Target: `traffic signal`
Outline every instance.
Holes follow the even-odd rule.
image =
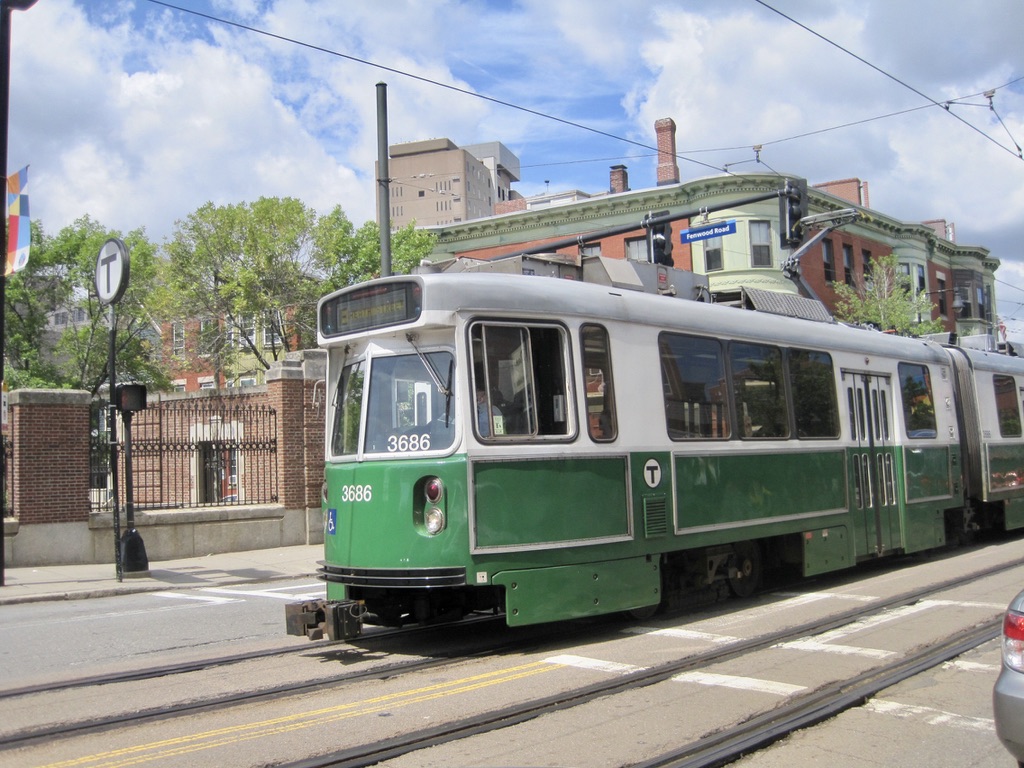
[[[667,222],[665,223],[656,224],[651,227],[651,256],[654,263],[671,267],[675,265],[671,254],[673,245],[672,238],[671,224]]]
[[[808,214],[807,182],[803,179],[789,180],[787,178],[785,188],[779,198],[779,230],[781,247],[785,249],[792,249],[798,247],[803,239],[803,228],[799,222]]]
[[[117,384],[115,387],[115,405],[120,412],[130,414],[146,409],[147,404],[146,400],[147,394],[146,386],[142,384]]]

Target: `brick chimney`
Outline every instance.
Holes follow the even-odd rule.
[[[609,192],[613,194],[629,191],[627,166],[619,164],[610,167],[610,183]]]
[[[676,125],[671,118],[662,118],[655,122],[658,152],[657,181],[658,186],[679,183],[679,171],[676,156]]]
[[[854,204],[870,208],[868,193],[868,182],[855,178],[845,179],[825,182],[813,185],[814,188],[819,189]]]

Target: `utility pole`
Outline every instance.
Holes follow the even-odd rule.
[[[27,10],[35,4],[38,0],[0,0],[0,69],[0,141],[0,171],[5,179],[4,188],[6,189],[8,154],[10,85],[11,19],[13,10]],[[6,446],[0,441],[0,587],[5,585],[6,539],[4,532],[4,520],[6,516],[6,471]],[[0,270],[0,385],[4,379],[5,343],[5,316],[6,268]],[[4,214],[3,239],[6,248],[7,216]],[[3,200],[6,209],[6,193]]]
[[[380,233],[381,261],[381,277],[390,276],[392,272],[391,255],[390,218],[390,186],[388,148],[387,83],[380,82],[376,84],[377,102],[377,132],[378,154],[377,170],[378,196],[378,222]]]

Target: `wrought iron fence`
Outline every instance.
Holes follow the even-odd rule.
[[[200,401],[172,401],[134,414],[131,423],[131,442],[135,509],[186,508],[207,506],[271,503],[278,501],[277,450],[277,413],[272,407],[252,404],[230,405]],[[111,492],[106,414],[101,403],[94,418],[92,448],[91,481],[94,509],[110,504]],[[119,494],[122,504],[125,497],[123,460],[119,468]],[[120,424],[119,441],[124,451],[124,430]]]
[[[13,442],[8,435],[2,435],[3,464],[5,473],[4,500],[5,502],[4,507],[3,516],[8,517],[17,517],[17,511],[14,501],[16,497],[15,492],[14,480],[15,478],[13,462]],[[13,427],[11,431],[13,434]]]

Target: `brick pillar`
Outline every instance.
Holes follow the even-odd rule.
[[[278,427],[277,462],[279,501],[288,509],[320,509],[320,488],[323,480],[324,422],[326,407],[323,381],[326,370],[326,352],[321,350],[308,350],[288,354],[285,360],[274,362],[266,374],[268,405],[276,410]]]
[[[287,359],[273,362],[266,374],[268,405],[277,412],[277,468],[279,501],[288,509],[306,508],[306,497],[304,485],[304,391],[301,362]]]
[[[655,122],[658,152],[657,185],[677,184],[680,180],[676,154],[676,125],[671,118],[663,118]]]
[[[88,521],[90,510],[90,410],[91,396],[88,392],[73,390],[17,390],[10,393],[9,401],[12,412],[13,474],[12,508],[21,525]]]
[[[321,505],[320,493],[324,477],[325,424],[327,406],[326,387],[326,368],[327,354],[326,350],[308,350],[303,352],[303,367],[305,394],[305,468],[306,504],[307,508],[319,509]]]

